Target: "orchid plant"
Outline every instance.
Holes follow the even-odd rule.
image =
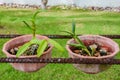
[[[81,51],[85,51],[89,56],[93,56],[95,51],[95,48],[94,47],[90,47],[90,51],[91,50],[90,52],[88,49],[80,39],[77,35],[76,32],[76,26],[74,20],[72,23],[72,31],[71,32],[69,31],[62,31],[66,33],[67,33],[74,39],[75,43],[71,43],[67,45],[69,45],[77,48],[83,50]]]
[[[38,46],[37,53],[37,57],[40,57],[47,47],[49,43],[51,44],[56,48],[61,51],[64,51],[63,47],[55,41],[51,39],[45,40],[46,39],[41,40],[37,39],[36,36],[36,27],[37,29],[36,25],[37,26],[35,22],[36,22],[36,17],[40,12],[41,11],[36,11],[34,15],[32,17],[30,21],[31,21],[32,25],[30,25],[25,21],[22,22],[31,30],[33,35],[31,40],[23,45],[23,46],[20,47],[16,55],[18,57],[23,54],[24,54],[24,53],[29,47],[30,46],[33,44],[37,44]]]

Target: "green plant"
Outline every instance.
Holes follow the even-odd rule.
[[[36,20],[36,17],[39,12],[40,14],[40,11],[36,11],[34,15],[33,16],[30,21],[31,21],[32,25],[31,27],[26,21],[23,21],[26,26],[32,31],[33,36],[31,40],[23,45],[23,46],[20,47],[16,55],[18,57],[22,54],[28,49],[30,45],[35,44],[39,45],[38,46],[37,52],[37,56],[40,57],[45,50],[48,45],[48,43],[50,43],[56,48],[61,51],[65,51],[64,50],[61,46],[60,44],[59,44],[55,41],[51,39],[45,40],[44,39],[42,40],[37,39],[36,36],[36,22],[35,24]]]
[[[71,32],[67,31],[62,31],[69,34],[70,34],[70,36],[74,39],[75,43],[67,44],[74,47],[75,47],[84,51],[90,56],[92,56],[94,54],[95,48],[94,47],[90,47],[92,51],[90,52],[86,46],[84,44],[79,38],[76,34],[75,30],[76,32],[76,25],[74,21],[72,21],[72,31]]]

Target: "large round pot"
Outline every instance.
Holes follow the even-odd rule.
[[[24,44],[25,43],[31,40],[32,39],[32,35],[22,35],[24,36],[17,37],[12,39],[5,43],[3,47],[3,51],[6,55],[8,57],[16,57],[16,55],[13,55],[8,52],[8,50],[13,49],[11,48],[17,47]],[[17,70],[23,71],[26,72],[32,72],[36,71],[40,69],[46,65],[46,63],[11,63],[12,66]],[[51,53],[53,46],[51,45],[50,44],[50,48],[41,55],[40,58],[51,58]],[[28,58],[33,57],[33,58],[38,56],[34,55],[30,55],[32,56],[21,56],[18,58]],[[39,39],[49,39],[45,36],[37,35],[36,37]]]
[[[119,47],[117,43],[112,40],[108,38],[96,35],[82,35],[84,36],[79,36],[79,37],[85,45],[87,42],[87,44],[95,42],[99,43],[104,46],[108,47],[111,51],[112,53],[109,55],[98,57],[86,56],[82,56],[73,52],[72,51],[70,46],[68,45],[66,45],[66,48],[68,52],[70,57],[75,58],[91,59],[113,59],[116,54],[118,53],[119,49]],[[94,74],[105,70],[109,68],[110,66],[111,65],[96,64],[73,64],[76,68],[86,73],[89,73]],[[74,39],[70,39],[67,43],[67,44],[74,43]]]

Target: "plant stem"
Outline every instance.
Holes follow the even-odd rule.
[[[36,27],[35,20],[32,20],[33,32],[33,38],[37,37],[36,36]]]
[[[36,30],[34,28],[33,32],[33,36],[35,39],[36,35]]]
[[[35,14],[33,16],[31,21],[32,21],[33,33],[33,38],[36,38],[36,26],[35,21],[36,23],[36,18],[37,14],[41,11],[39,11],[35,12]]]
[[[73,32],[72,36],[74,39],[76,43],[80,44],[81,47],[82,45],[82,50],[83,50],[88,53],[89,56],[91,56],[91,55],[89,51],[82,41],[80,40],[76,34],[75,30],[76,28],[75,22],[73,20],[72,23],[72,34]],[[70,34],[71,34],[71,33],[70,32]]]
[[[83,50],[85,50],[88,54],[90,57],[91,55],[89,51],[82,41],[77,37],[79,36],[74,35],[74,40],[78,43],[79,43],[83,46]]]

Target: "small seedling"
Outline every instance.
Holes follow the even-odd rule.
[[[78,49],[73,51],[78,54],[80,53],[81,55],[85,55],[86,57],[86,54],[90,56],[97,56],[95,57],[101,56],[108,55],[106,54],[110,52],[107,50],[98,43],[94,42],[93,44],[87,45],[85,47],[85,45],[76,34],[75,30],[76,32],[76,26],[74,20],[72,23],[72,31],[71,32],[69,31],[62,31],[67,33],[71,35],[70,36],[74,39],[74,43],[67,44],[75,48],[76,49]]]
[[[78,49],[82,49],[80,50],[85,51],[90,57],[92,55],[88,49],[84,44],[78,37],[78,35],[77,37],[75,30],[76,32],[76,26],[74,20],[72,23],[72,31],[71,32],[67,31],[62,31],[69,34],[70,34],[70,36],[74,39],[75,43],[67,44],[69,45],[77,48]],[[91,47],[92,53],[94,53],[94,49],[92,48]]]
[[[51,44],[54,46],[54,47],[61,51],[65,51],[64,50],[61,46],[60,44],[59,44],[55,41],[51,39],[45,40],[46,39],[41,40],[37,39],[36,36],[36,22],[35,24],[36,20],[36,17],[39,12],[40,14],[40,11],[39,11],[35,12],[35,13],[31,19],[30,22],[31,20],[32,25],[30,25],[25,21],[23,21],[26,26],[32,31],[33,36],[31,40],[23,45],[23,46],[20,47],[16,55],[18,57],[23,54],[24,54],[24,53],[31,45],[36,44],[38,45],[37,54],[38,57],[40,57],[47,47],[49,42]],[[31,55],[33,54],[28,54]]]

